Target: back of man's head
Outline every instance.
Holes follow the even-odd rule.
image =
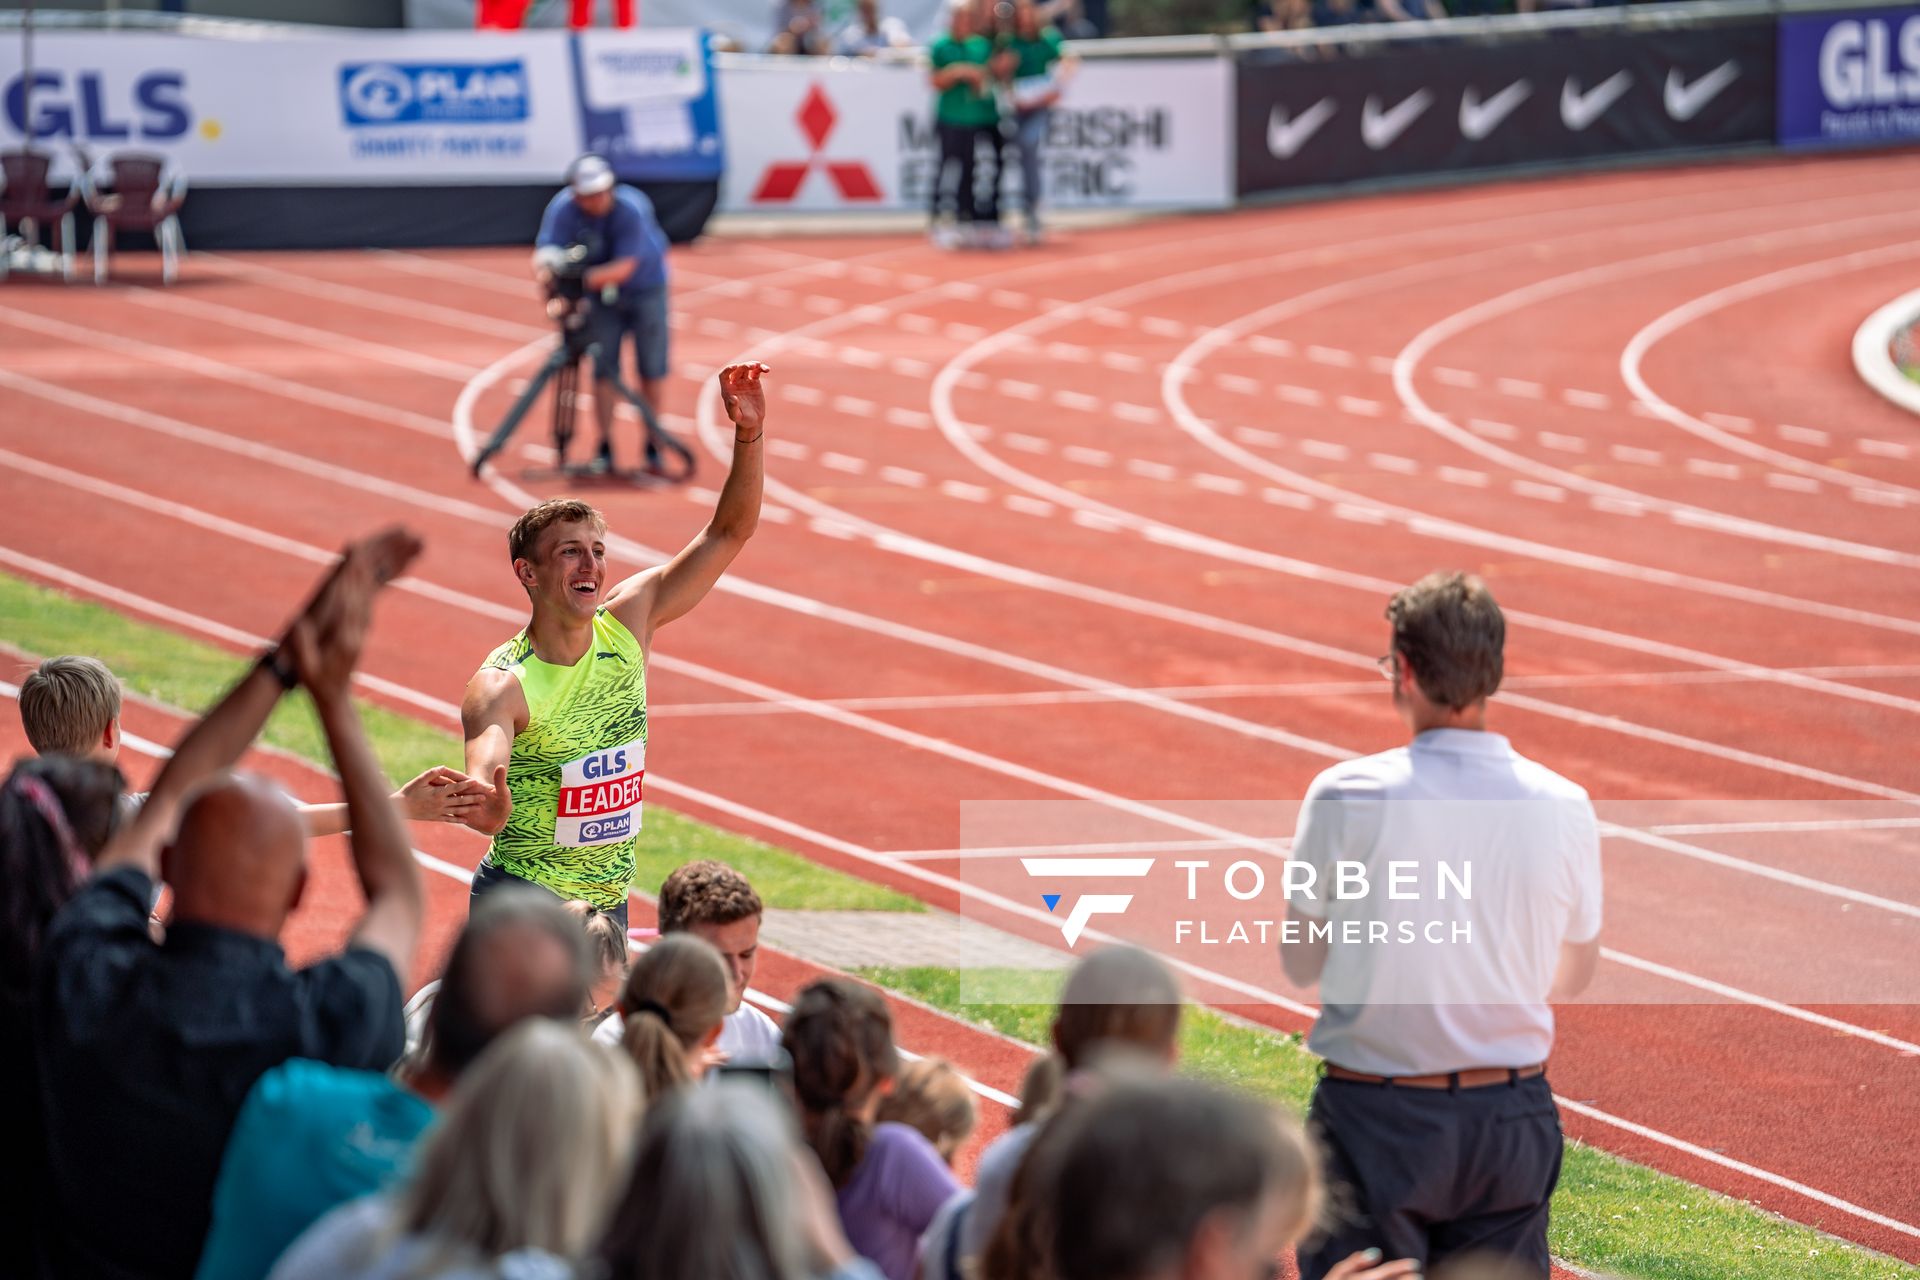
[[[187,800],[174,841],[163,853],[163,877],[174,892],[174,917],[178,922],[214,925],[261,938],[275,939],[300,898],[305,882],[305,824],[293,801],[274,782],[241,772],[214,776]]]
[[[104,664],[91,657],[72,655],[47,658],[22,681],[18,698],[23,727],[30,743],[39,755],[99,756],[110,763],[113,755],[105,746],[107,732],[120,718],[123,702],[119,683]]]
[[[1489,698],[1498,690],[1503,674],[1505,628],[1503,614],[1489,589],[1478,576],[1456,571],[1432,573],[1393,595],[1385,613],[1392,626],[1392,649],[1410,667],[1422,693],[1437,706],[1458,711]]]
[[[1170,1062],[1174,1054],[1183,1000],[1177,979],[1165,962],[1145,950],[1128,946],[1109,946],[1093,953],[1075,967],[1063,988],[1053,1030],[1054,1045],[1069,1071],[1088,1067],[1097,1054],[1117,1049],[1134,1051]]]
[[[1189,1274],[1192,1253],[1249,1254],[1265,1261],[1306,1231],[1319,1211],[1321,1191],[1316,1160],[1301,1127],[1258,1099],[1197,1081],[1169,1078],[1119,1081],[1064,1115],[1032,1157],[1036,1188],[1052,1209],[1045,1232],[1057,1280],[1134,1280],[1138,1277]]]
[[[711,860],[700,860],[680,866],[663,881],[658,900],[658,927],[663,934],[684,931],[699,925],[723,926],[764,913],[763,903],[744,876],[725,864]]]
[[[451,1083],[500,1035],[526,1018],[539,1017],[571,1022],[578,1021],[587,1003],[592,974],[591,948],[579,923],[558,898],[540,889],[511,887],[493,891],[477,902],[452,951],[429,1017],[425,1045],[426,1065]]]

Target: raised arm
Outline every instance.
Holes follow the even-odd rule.
[[[663,565],[644,571],[619,584],[608,598],[607,609],[647,646],[656,629],[686,614],[704,598],[756,530],[762,500],[765,399],[762,375],[771,371],[765,364],[750,363],[728,366],[719,375],[723,403],[734,428],[733,462],[708,525],[679,553]],[[475,773],[470,757],[469,772]]]
[[[354,945],[379,951],[401,975],[408,972],[424,915],[425,891],[400,814],[389,797],[389,786],[368,742],[351,697],[351,680],[369,630],[374,597],[418,555],[420,542],[397,529],[351,551],[332,591],[316,608],[313,627],[298,633],[289,644],[301,679],[314,700],[336,770],[340,775],[352,832],[349,848],[368,905],[354,936]]]

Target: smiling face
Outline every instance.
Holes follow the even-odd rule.
[[[513,561],[516,573],[532,600],[536,612],[551,611],[589,620],[603,601],[607,571],[604,527],[591,520],[559,521],[540,531],[528,556]]]

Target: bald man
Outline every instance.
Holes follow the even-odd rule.
[[[179,743],[137,818],[102,850],[94,876],[56,916],[45,942],[35,998],[35,1027],[53,1178],[48,1244],[60,1276],[191,1278],[207,1227],[212,1189],[228,1131],[247,1091],[267,1069],[294,1057],[375,1071],[392,1065],[404,1041],[400,976],[409,967],[425,904],[419,872],[348,693],[377,592],[416,556],[420,543],[397,529],[354,545],[272,651]],[[266,780],[225,772],[250,744],[279,698],[298,682],[310,691],[343,785],[351,818],[353,862],[368,906],[345,951],[302,970],[290,969],[277,938],[307,884],[305,827],[293,802]],[[148,933],[148,905],[162,876],[175,893],[164,942]]]

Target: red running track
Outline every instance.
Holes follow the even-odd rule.
[[[955,861],[895,855],[956,848],[966,801],[1069,799],[1158,839],[1193,833],[1172,803],[1293,800],[1329,758],[1390,746],[1399,734],[1371,673],[1385,592],[1437,564],[1464,564],[1491,578],[1511,616],[1511,681],[1497,715],[1520,746],[1611,801],[1817,802],[1898,824],[1920,798],[1920,768],[1901,743],[1919,706],[1915,424],[1858,387],[1844,361],[1852,325],[1912,272],[1911,158],[1873,157],[1586,178],[1129,226],[1019,257],[940,256],[908,241],[714,242],[678,256],[675,409],[717,443],[707,372],[750,351],[777,367],[767,522],[727,589],[667,636],[653,671],[655,792],[669,802],[957,909]],[[4,540],[8,565],[188,627],[267,632],[342,532],[399,515],[427,530],[431,547],[412,588],[390,601],[367,667],[396,706],[443,717],[477,658],[518,624],[499,531],[528,493],[517,457],[483,488],[466,479],[457,444],[496,419],[545,337],[528,319],[519,253],[199,256],[177,290],[12,290],[0,301]],[[1782,840],[1724,831],[1608,840],[1609,962],[1594,1002],[1565,1010],[1554,1074],[1574,1134],[1905,1258],[1920,1259],[1915,925],[1920,884],[1910,826]],[[686,540],[712,495],[599,491],[629,562]],[[1195,989],[1277,1026],[1299,1028],[1304,1007],[1263,955]],[[967,898],[967,911],[1044,942],[1058,937],[1043,915]]]

